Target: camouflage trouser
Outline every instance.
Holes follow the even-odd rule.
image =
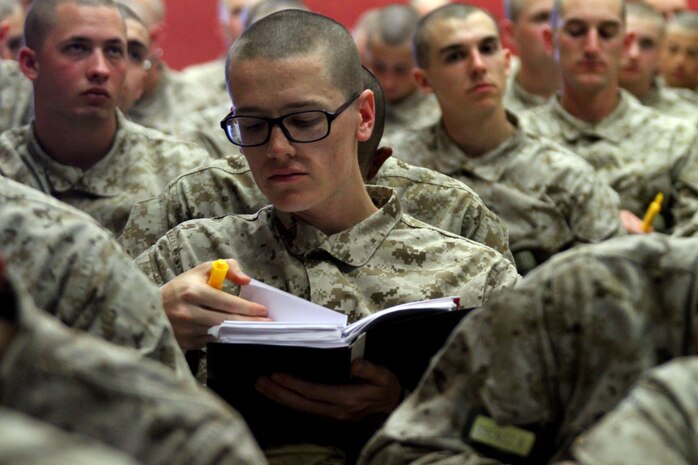
[[[340,449],[330,446],[322,446],[311,444],[294,444],[292,445],[286,445],[274,448],[265,449],[264,452],[270,465],[345,465],[346,461],[345,455]]]

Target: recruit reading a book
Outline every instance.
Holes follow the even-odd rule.
[[[266,305],[272,322],[250,322],[228,321],[209,330],[220,342],[207,344],[207,385],[242,414],[259,443],[265,448],[286,442],[317,440],[324,435],[328,438],[344,437],[336,431],[343,426],[288,409],[268,399],[255,390],[254,385],[259,376],[275,373],[287,373],[312,382],[328,384],[351,383],[351,364],[354,359],[362,357],[393,372],[405,389],[414,390],[434,355],[443,345],[453,329],[469,310],[458,310],[458,297],[449,297],[405,304],[380,311],[349,325],[344,314],[325,308],[259,282],[254,280],[250,284],[242,287],[241,298]]]
[[[349,382],[351,361],[360,357],[391,369],[402,382],[414,383],[421,376],[430,358],[443,344],[453,328],[465,313],[458,310],[458,297],[447,297],[398,305],[378,312],[348,325],[346,315],[323,307],[252,279],[250,284],[242,287],[241,298],[266,305],[272,322],[227,321],[209,330],[220,342],[209,345],[209,375],[219,363],[225,365],[228,355],[238,361],[249,356],[257,375],[268,374],[276,371],[289,373],[315,382],[336,383]],[[402,379],[402,369],[419,372],[408,375],[409,380]],[[415,363],[415,357],[424,359],[423,366]],[[414,357],[405,357],[414,351]]]

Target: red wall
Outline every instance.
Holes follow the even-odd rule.
[[[164,39],[165,59],[172,67],[179,69],[190,64],[206,61],[214,58],[223,53],[223,46],[217,32],[218,28],[216,17],[217,0],[166,0],[167,8],[167,27]],[[393,3],[405,3],[404,1],[386,0],[304,0],[310,9],[335,19],[350,28],[364,10]],[[488,9],[498,17],[502,14],[502,0],[471,0],[467,3]],[[698,0],[689,0],[692,9],[698,10]]]

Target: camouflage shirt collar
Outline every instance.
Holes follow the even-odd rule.
[[[511,73],[508,83],[511,89],[511,92],[514,98],[522,103],[524,107],[529,108],[537,107],[546,104],[551,97],[545,97],[528,92],[518,83],[517,78],[519,72],[519,68],[515,72]]]
[[[447,134],[441,122],[432,128],[435,135],[435,170],[448,175],[455,175],[459,173],[466,172],[476,177],[492,182],[498,182],[506,171],[509,164],[509,160],[518,153],[525,142],[525,135],[518,118],[512,113],[507,110],[507,119],[517,128],[513,135],[509,137],[493,150],[479,157],[469,157]]]
[[[655,78],[652,82],[651,88],[649,92],[645,97],[640,100],[642,104],[647,106],[654,107],[662,100],[662,96],[664,88],[660,85],[659,80]]]
[[[146,95],[139,99],[136,103],[128,112],[129,119],[137,122],[157,116],[160,110],[159,104],[167,99],[171,89],[173,72],[165,65],[161,63],[160,79],[154,90],[150,95]]]
[[[425,94],[418,90],[417,90],[397,104],[391,104],[387,105],[386,109],[386,113],[389,113],[397,118],[402,114],[406,112],[410,112],[414,110],[424,101],[430,97],[426,94]]]
[[[31,157],[35,158],[43,168],[46,177],[53,193],[63,193],[71,191],[79,191],[101,197],[116,197],[123,192],[116,186],[111,186],[103,182],[109,173],[113,172],[120,162],[121,154],[121,149],[127,128],[126,120],[120,111],[116,110],[118,126],[114,141],[109,151],[104,158],[88,169],[84,170],[57,162],[47,154],[40,145],[36,136],[33,124],[28,134],[28,147]]]
[[[550,103],[553,114],[559,122],[565,140],[572,143],[581,139],[606,140],[618,145],[632,133],[632,125],[627,124],[633,113],[638,107],[642,108],[642,104],[626,91],[619,89],[619,102],[615,109],[605,118],[597,123],[588,123],[568,113],[561,105],[558,97],[551,99]]]
[[[333,235],[328,236],[316,228],[300,220],[291,214],[273,209],[274,226],[281,239],[291,254],[297,257],[310,257],[316,254],[328,254],[335,259],[353,267],[359,267],[365,265],[402,218],[402,210],[397,196],[392,189],[378,186],[366,186],[370,196],[379,210],[358,224],[349,229]]]

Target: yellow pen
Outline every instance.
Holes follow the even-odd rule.
[[[213,261],[208,284],[208,285],[212,287],[220,290],[227,275],[227,272],[229,267],[226,261],[221,259]]]
[[[643,222],[642,227],[643,232],[649,232],[649,231],[656,216],[660,213],[662,204],[664,199],[664,196],[662,192],[659,192],[649,206],[643,218]]]

